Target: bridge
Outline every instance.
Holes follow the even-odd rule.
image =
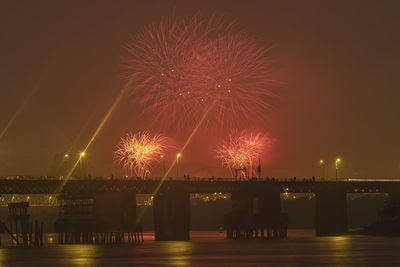
[[[211,180],[203,181],[165,180],[162,184],[159,191],[183,190],[189,193],[212,193],[216,192],[229,193],[245,190],[253,190],[257,191],[266,187],[279,186],[281,193],[315,193],[321,188],[326,187],[330,188],[339,186],[347,193],[387,193],[391,194],[400,190],[400,180],[370,179],[365,179],[346,181],[324,181],[302,180],[255,180],[243,181],[221,180]],[[52,194],[56,192],[58,188],[62,188],[61,193],[68,194],[95,194],[101,192],[121,192],[141,194],[152,194],[159,185],[161,180],[139,180],[117,179],[99,179],[95,180],[81,179],[62,180],[48,179],[0,179],[0,194]]]
[[[231,194],[232,204],[232,213],[229,220],[242,220],[242,217],[261,218],[268,223],[281,216],[280,193],[314,193],[316,197],[316,217],[315,226],[317,235],[333,235],[347,232],[347,193],[361,194],[366,193],[385,193],[393,195],[400,195],[400,181],[394,181],[377,179],[348,181],[275,180],[223,181],[217,180],[199,181],[166,180],[161,183],[157,180],[122,180],[118,179],[110,180],[54,180],[33,179],[29,180],[0,180],[0,194],[52,194],[58,191],[62,199],[92,199],[101,209],[102,217],[115,216],[115,212],[122,214],[130,214],[130,219],[136,220],[136,194],[152,194],[157,191],[153,199],[155,232],[157,240],[189,239],[190,199],[190,194],[199,193],[211,193],[218,192]]]

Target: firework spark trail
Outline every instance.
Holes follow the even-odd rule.
[[[270,108],[270,99],[276,96],[271,88],[275,82],[271,77],[271,61],[268,57],[268,49],[261,46],[253,39],[249,38],[241,31],[235,31],[236,23],[227,23],[223,17],[214,16],[208,19],[203,19],[200,15],[175,22],[173,18],[164,20],[159,23],[155,23],[145,29],[136,36],[131,44],[127,45],[129,55],[125,61],[127,78],[135,80],[131,93],[137,103],[143,107],[143,111],[155,115],[154,122],[167,128],[190,130],[190,135],[181,151],[182,152],[202,125],[211,126],[220,126],[215,128],[222,128],[253,121]],[[176,162],[176,158],[164,176],[154,193],[156,194]]]
[[[257,161],[261,156],[265,148],[268,144],[268,138],[266,134],[262,133],[253,134],[252,132],[244,131],[239,132],[234,132],[229,135],[229,140],[223,142],[217,147],[216,152],[216,157],[222,161],[223,166],[227,167],[232,174],[232,170],[240,170],[240,177],[245,177],[249,178],[250,174],[254,171],[256,167]]]
[[[194,135],[195,135],[207,116],[210,111],[214,107],[215,101],[214,101],[211,106],[207,109],[200,119],[188,138],[180,151],[180,153],[184,152],[184,151],[192,139]],[[160,181],[152,194],[152,196],[156,195],[160,189],[165,180],[168,176],[172,169],[177,163],[178,158],[175,158],[174,160]],[[142,217],[143,217],[146,210],[142,208],[142,211],[138,214],[137,219],[137,221],[141,221]]]
[[[145,178],[150,176],[151,172],[151,164],[160,160],[161,154],[162,156],[167,146],[167,138],[161,135],[152,135],[148,132],[140,132],[135,134],[129,133],[121,139],[114,153],[114,163],[122,166],[132,177],[134,172],[139,177]]]
[[[230,126],[248,121],[252,121],[264,112],[270,108],[270,99],[276,96],[271,88],[274,82],[271,78],[271,61],[268,56],[268,49],[261,46],[255,40],[248,37],[244,32],[235,30],[235,23],[228,23],[221,17],[213,17],[206,19],[199,16],[175,22],[171,19],[164,20],[157,24],[153,24],[142,31],[127,48],[129,55],[125,61],[127,77],[136,81],[132,88],[132,95],[143,107],[145,112],[155,114],[157,123],[165,123],[168,129],[173,125],[188,129],[193,128],[213,101],[217,101],[214,107],[205,121],[206,125]]]

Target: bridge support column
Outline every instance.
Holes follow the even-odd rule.
[[[280,214],[282,210],[281,209],[280,188],[278,187],[272,187],[267,191],[262,193],[257,197],[258,201],[258,205],[254,207],[255,209],[255,213],[259,213],[267,215],[272,216],[276,214]]]
[[[396,199],[400,199],[400,184],[392,184],[386,191],[392,198]]]
[[[288,217],[286,213],[282,213],[282,208],[281,204],[280,191],[281,193],[280,187],[276,186],[270,186],[267,191],[262,192],[258,195],[256,203],[259,205],[254,206],[255,219],[255,223],[256,229],[261,229],[261,238],[283,238],[287,236],[287,229]]]
[[[232,204],[232,212],[226,215],[224,219],[224,223],[227,234],[227,238],[240,239],[263,238],[281,238],[286,236],[287,220],[287,214],[283,214],[281,211],[280,188],[272,184],[268,184],[254,190],[240,190],[231,194]]]
[[[248,239],[250,235],[249,234],[254,228],[254,224],[253,207],[254,203],[253,199],[253,195],[248,192],[240,190],[231,193],[232,207],[232,211],[224,216],[224,227],[226,230],[228,240],[229,239]]]
[[[154,216],[155,239],[160,241],[165,240],[189,240],[190,209],[190,194],[187,192],[174,192],[164,193],[160,192],[155,195],[153,200]]]
[[[232,211],[235,212],[241,212],[249,214],[253,214],[253,196],[244,192],[233,192],[232,194],[231,192],[232,207]]]
[[[347,223],[347,201],[346,190],[344,182],[328,182],[316,185],[316,218],[315,227],[317,236],[322,236],[342,234],[348,232]]]

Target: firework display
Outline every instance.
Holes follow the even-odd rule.
[[[165,150],[168,147],[167,142],[167,138],[161,135],[153,135],[148,132],[140,132],[135,134],[129,133],[124,137],[121,138],[114,152],[114,163],[122,166],[127,173],[132,177],[134,173],[138,177],[146,178],[150,176],[152,164],[159,161]]]
[[[266,134],[262,133],[254,133],[246,131],[234,131],[229,135],[229,139],[221,143],[216,150],[216,157],[222,161],[223,166],[227,167],[232,173],[234,170],[235,177],[246,178],[254,177],[254,173],[264,150],[268,143],[268,138]]]
[[[251,122],[258,118],[270,108],[270,99],[276,96],[272,89],[274,82],[271,77],[271,61],[268,56],[268,49],[259,45],[257,41],[247,36],[243,31],[237,30],[235,23],[229,23],[222,17],[213,16],[207,19],[200,16],[177,20],[171,18],[152,24],[141,32],[126,46],[129,54],[125,60],[126,74],[128,79],[133,81],[132,96],[142,107],[145,112],[149,112],[155,116],[155,121],[163,126],[188,129],[198,122],[205,112],[209,111],[204,124],[221,128]]]

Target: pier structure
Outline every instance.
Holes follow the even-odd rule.
[[[342,183],[336,183],[334,184],[318,184],[315,188],[316,201],[315,210],[316,210],[315,227],[316,235],[321,236],[342,234],[348,232],[347,223],[347,198],[346,185]]]
[[[14,202],[7,205],[9,212],[8,218],[9,226],[4,222],[0,221],[0,233],[6,233],[11,237],[11,246],[17,245],[15,246],[31,247],[33,246],[38,247],[43,245],[43,222],[39,223],[36,219],[35,222],[32,221],[28,212],[29,202]],[[1,239],[0,241],[0,247],[1,245]]]
[[[287,214],[283,213],[281,209],[280,190],[280,186],[271,184],[268,188],[264,188],[264,190],[257,190],[251,191],[244,188],[239,189],[231,193],[232,207],[232,211],[224,216],[224,226],[226,230],[228,239],[252,239],[256,238],[267,239],[273,238],[278,239],[286,237],[288,219]]]
[[[59,217],[55,223],[55,230],[58,234],[58,243],[63,244],[90,243],[95,244],[108,244],[135,243],[143,241],[143,232],[141,226],[136,223],[136,195],[131,193],[102,192],[102,193],[84,195],[80,194],[62,194],[58,197],[60,204]]]
[[[190,224],[190,193],[180,190],[171,190],[171,192],[161,192],[155,195],[153,199],[154,225],[155,239],[160,241],[167,240],[189,240]]]

